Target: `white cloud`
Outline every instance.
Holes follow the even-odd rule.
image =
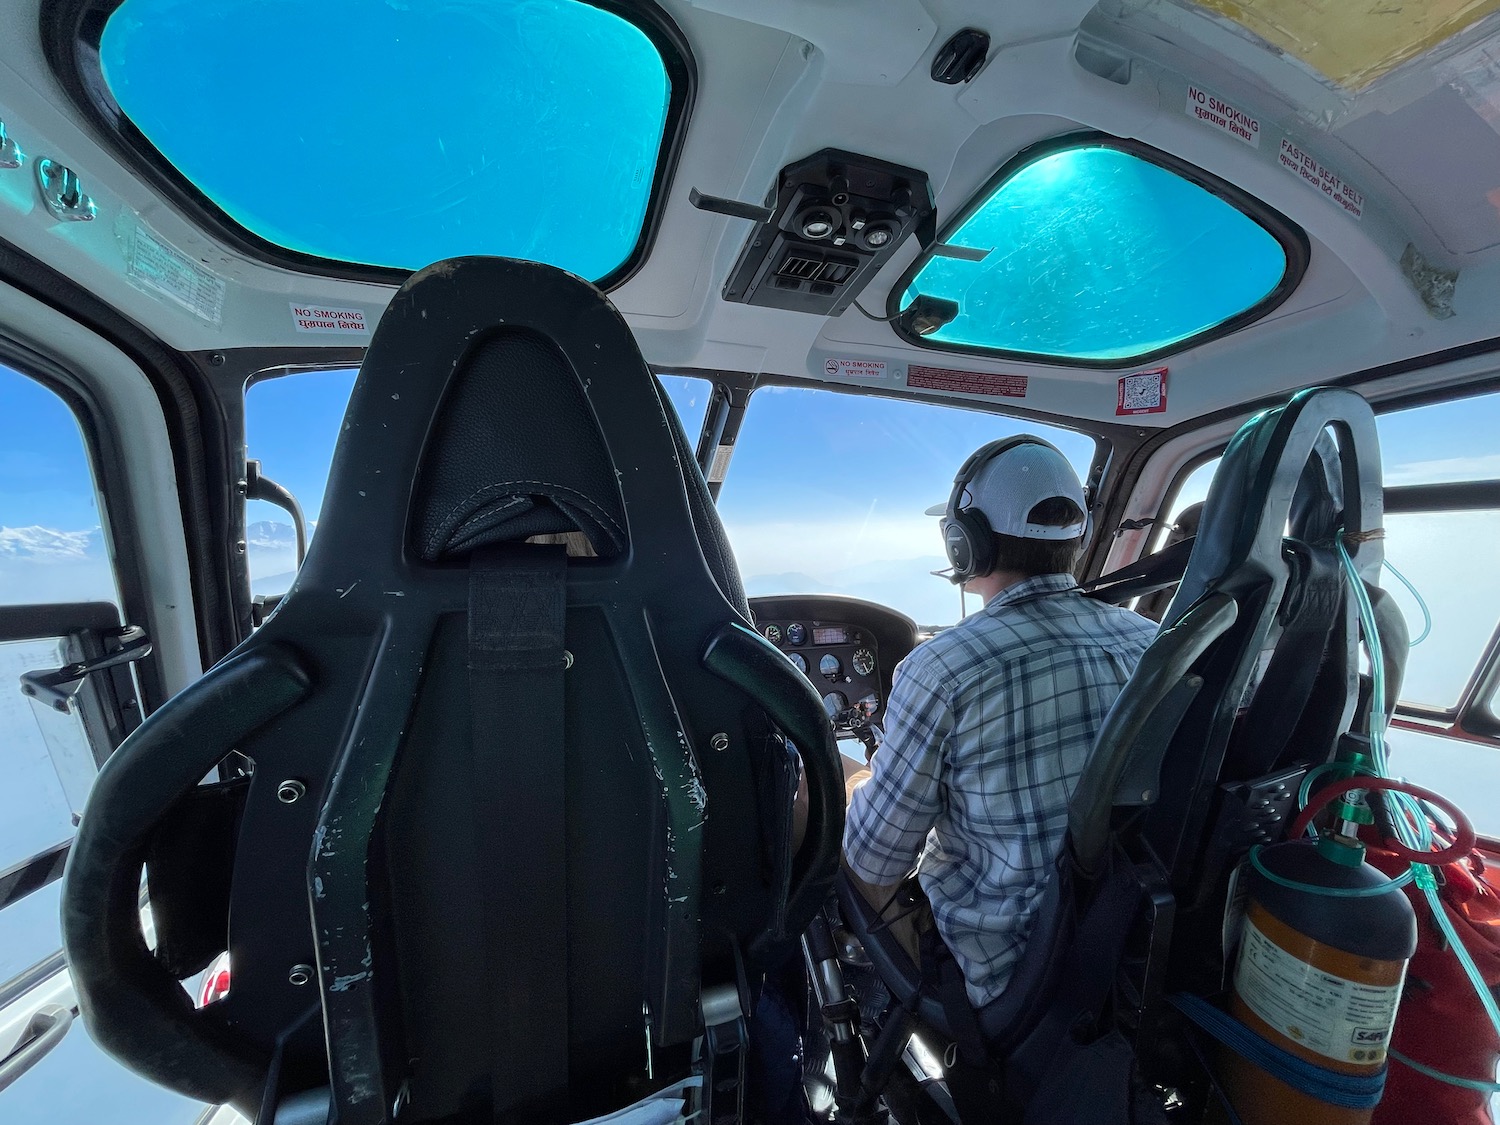
[[[1388,486],[1441,483],[1478,480],[1500,479],[1500,454],[1481,455],[1406,462],[1388,467],[1384,473],[1384,483]]]
[[[791,520],[730,523],[727,530],[750,596],[789,593],[833,593],[866,599],[895,609],[926,625],[950,624],[959,618],[959,594],[952,584],[929,573],[944,566],[936,518],[927,517],[881,517],[867,516],[828,520]],[[978,606],[977,599],[969,599],[970,611]]]
[[[68,531],[32,525],[25,527],[0,526],[0,558],[48,560],[56,561],[84,558],[102,553],[102,535],[99,527],[78,531]]]

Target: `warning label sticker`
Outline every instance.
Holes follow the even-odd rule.
[[[906,386],[914,388],[938,390],[998,397],[1024,398],[1027,393],[1028,378],[1024,376],[995,374],[916,365],[910,365],[907,371]]]
[[[1119,378],[1118,386],[1116,416],[1128,416],[1161,413],[1167,409],[1167,380],[1168,368],[1160,367]]]
[[[1277,160],[1281,166],[1310,186],[1323,193],[1356,219],[1362,218],[1364,198],[1361,193],[1288,139],[1282,138]]]
[[[298,332],[324,334],[368,334],[369,330],[364,311],[359,309],[337,308],[299,303],[290,304],[295,327]]]
[[[722,482],[727,474],[727,470],[734,448],[732,444],[721,444],[716,447],[706,479],[709,483],[717,483]]]
[[[879,361],[844,358],[830,358],[824,361],[824,374],[832,378],[882,378],[886,375],[887,366],[885,361]]]
[[[1319,969],[1290,955],[1247,919],[1235,975],[1235,990],[1253,1012],[1287,1038],[1321,1055],[1344,1062],[1376,1064],[1384,1059],[1401,989],[1401,982],[1387,986],[1354,982]]]
[[[220,324],[227,283],[206,267],[179,251],[139,222],[130,237],[126,263],[127,278],[139,288],[167,298],[214,326]]]
[[[1190,84],[1188,91],[1185,112],[1202,123],[1226,133],[1254,148],[1258,148],[1261,125],[1257,118],[1208,92]]]

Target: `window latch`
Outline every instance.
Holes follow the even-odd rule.
[[[40,669],[24,673],[20,677],[21,692],[64,714],[71,714],[73,698],[91,674],[138,661],[152,654],[152,642],[140,626],[126,626],[112,635],[119,648],[95,659],[71,663],[60,668],[48,670]]]

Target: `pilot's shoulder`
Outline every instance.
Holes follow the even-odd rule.
[[[977,659],[993,660],[992,646],[983,635],[985,622],[976,615],[965,619],[937,633],[914,648],[899,666],[904,676],[918,678],[935,688],[955,685],[970,672]]]
[[[1138,641],[1143,645],[1149,644],[1156,635],[1160,627],[1157,622],[1125,607],[1089,600],[1091,609],[1101,623],[1121,636]]]

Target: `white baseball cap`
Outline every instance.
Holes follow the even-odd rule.
[[[982,464],[957,499],[956,507],[983,512],[994,532],[1019,538],[1061,541],[1080,537],[1085,533],[1087,507],[1081,482],[1069,462],[1057,449],[1037,439],[1009,446]],[[1064,526],[1053,526],[1028,522],[1029,513],[1038,503],[1056,497],[1065,498],[1073,503],[1084,518]],[[926,515],[944,516],[949,505],[942,503],[926,509]]]

